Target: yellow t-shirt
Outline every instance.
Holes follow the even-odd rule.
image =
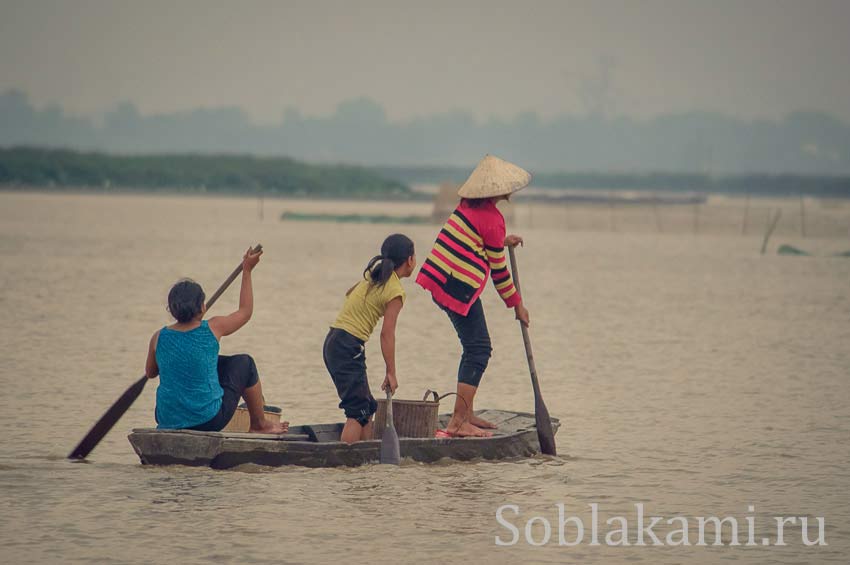
[[[399,296],[404,301],[405,293],[398,275],[394,271],[388,280],[381,286],[374,285],[371,281],[365,278],[359,282],[347,297],[341,311],[331,327],[341,329],[366,342],[371,335],[379,319],[384,315],[387,303]]]

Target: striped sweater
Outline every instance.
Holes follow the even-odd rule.
[[[506,232],[504,218],[494,203],[490,201],[481,207],[473,208],[462,202],[450,216],[439,233],[433,247],[417,275],[416,283],[431,293],[437,302],[453,311],[465,316],[483,291],[488,276],[492,278],[494,285],[507,307],[514,307],[522,301],[515,287],[507,265],[504,243]]]

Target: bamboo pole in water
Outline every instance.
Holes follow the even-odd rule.
[[[769,217],[769,221],[766,232],[764,237],[763,244],[761,250],[761,254],[764,256],[768,242],[781,216],[781,209],[777,209],[775,214],[773,216],[771,222]]]
[[[663,231],[660,216],[658,210],[657,197],[654,192],[652,195],[652,208],[654,216],[657,229],[658,233],[662,233]]]
[[[697,235],[699,232],[699,206],[700,206],[699,202],[694,202],[693,230],[694,235]]]
[[[258,194],[258,218],[261,222],[264,218],[264,196],[261,190]]]

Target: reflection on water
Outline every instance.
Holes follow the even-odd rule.
[[[549,411],[563,422],[557,437],[560,456],[508,462],[405,464],[398,468],[319,469],[244,467],[232,471],[140,466],[125,437],[130,428],[152,425],[154,390],[151,386],[84,464],[63,458],[118,395],[142,372],[149,334],[168,321],[163,299],[172,281],[191,275],[209,290],[219,285],[251,243],[262,242],[267,250],[255,276],[256,313],[248,327],[223,342],[223,353],[247,351],[256,356],[266,395],[294,424],[338,421],[335,393],[321,360],[321,344],[343,296],[386,234],[397,229],[410,235],[423,255],[434,238],[436,228],[279,222],[278,213],[294,203],[266,201],[265,221],[258,221],[253,200],[169,197],[0,194],[0,305],[3,309],[0,414],[0,546],[5,562],[309,562],[342,560],[450,562],[717,562],[844,562],[849,547],[850,413],[850,261],[836,258],[759,256],[760,237],[582,232],[537,228],[522,229],[527,245],[519,253],[537,367]],[[516,503],[525,519],[538,513],[551,518],[559,501],[580,515],[595,501],[607,515],[633,515],[635,502],[662,516],[744,515],[755,504],[760,533],[776,515],[826,517],[828,547],[806,548],[798,541],[783,548],[495,547],[496,507]],[[399,322],[398,361],[401,398],[420,398],[424,389],[452,390],[459,349],[447,320],[408,279],[408,300]],[[495,349],[476,406],[532,411],[533,405],[522,341],[515,321],[488,289],[485,304]],[[425,204],[350,204],[356,210],[397,214],[428,213]],[[379,344],[368,343],[373,388],[378,386],[381,367]],[[843,249],[847,241],[812,239],[808,247]],[[238,293],[232,288],[212,313],[235,307]]]

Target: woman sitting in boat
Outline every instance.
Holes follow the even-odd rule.
[[[395,328],[405,295],[400,279],[411,275],[416,265],[414,243],[403,234],[395,234],[386,238],[381,247],[381,253],[370,260],[360,281],[347,291],[345,301],[324,342],[323,351],[324,361],[337,390],[346,419],[340,440],[347,443],[372,439],[372,417],[377,409],[377,403],[371,393],[366,375],[365,345],[380,318],[384,318],[381,331],[381,347],[387,373],[380,389],[395,392],[398,386],[395,363]]]
[[[203,431],[221,431],[233,417],[240,397],[245,399],[250,417],[250,432],[284,434],[288,429],[288,422],[275,423],[265,419],[262,390],[254,360],[247,354],[227,356],[219,355],[219,342],[222,337],[233,334],[250,320],[253,310],[252,271],[259,261],[262,252],[253,252],[249,249],[243,258],[241,287],[238,310],[226,316],[218,316],[203,320],[206,309],[204,292],[199,284],[189,279],[180,281],[171,288],[168,297],[168,310],[177,322],[155,332],[150,341],[146,365],[146,376],[151,379],[160,376],[160,383],[157,389],[155,416],[159,429],[187,429]]]
[[[506,306],[514,308],[517,319],[527,326],[529,322],[529,314],[507,268],[505,247],[523,243],[521,236],[506,234],[505,220],[495,204],[501,200],[508,200],[511,194],[529,184],[531,176],[521,168],[490,155],[483,159],[458,191],[461,201],[439,233],[432,249],[419,271],[416,282],[431,293],[433,301],[447,314],[459,338],[463,350],[458,371],[457,395],[453,415],[446,429],[437,431],[437,437],[491,436],[495,425],[474,415],[473,400],[492,353],[491,342],[480,297],[489,275]]]

